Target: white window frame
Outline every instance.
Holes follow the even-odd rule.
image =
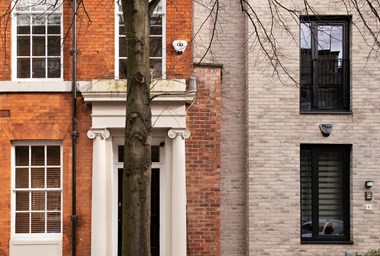
[[[31,78],[33,77],[27,78],[18,78],[17,75],[17,14],[42,14],[44,11],[17,11],[15,4],[22,1],[18,0],[12,0],[12,6],[13,10],[12,17],[12,43],[12,49],[11,47],[12,53],[12,81],[30,81],[34,82],[39,81],[63,81],[63,76],[64,72],[63,67],[64,63],[63,46],[63,0],[58,0],[57,8],[53,12],[49,12],[47,15],[51,14],[60,15],[61,20],[60,21],[60,46],[61,44],[60,51],[60,69],[61,73],[59,78]],[[44,58],[47,58],[47,50],[46,48]],[[45,68],[47,73],[48,66],[47,63]],[[24,1],[37,1],[35,0],[21,0]],[[47,30],[44,35],[47,36]],[[57,1],[55,0],[49,0],[52,1]],[[32,52],[30,56],[32,57]],[[32,43],[32,40],[29,41]],[[30,47],[31,49],[31,44]]]
[[[12,240],[21,240],[25,241],[38,239],[39,240],[44,239],[51,240],[62,239],[63,227],[63,174],[63,151],[62,142],[58,141],[18,141],[13,143],[12,142],[11,155],[11,235]],[[60,146],[60,188],[50,189],[53,191],[61,191],[61,204],[60,208],[61,220],[61,232],[57,233],[27,233],[29,234],[21,233],[16,233],[15,227],[16,215],[16,191],[19,191],[15,187],[16,178],[15,180],[16,172],[15,171],[16,165],[15,150],[16,146],[29,146],[27,147],[36,146],[45,146],[45,151],[47,146]],[[45,188],[40,190],[48,190]],[[29,170],[31,167],[29,164]],[[45,212],[47,211],[45,208]],[[46,159],[46,153],[45,156]],[[30,191],[30,189],[27,190]],[[47,204],[47,202],[44,203]]]
[[[166,0],[160,0],[162,1],[158,4],[162,7],[162,11],[158,12],[157,13],[156,9],[154,13],[162,16],[162,75],[159,79],[166,79]],[[120,79],[119,76],[119,15],[122,15],[122,12],[119,11],[119,7],[118,2],[121,0],[116,0],[115,3],[115,40],[114,38],[115,44],[115,79]]]

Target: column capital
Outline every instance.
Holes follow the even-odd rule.
[[[91,128],[87,133],[88,138],[92,139],[96,139],[94,138],[98,137],[102,139],[108,139],[110,137],[110,133],[108,129],[104,128]]]
[[[172,139],[176,138],[178,136],[182,136],[183,139],[188,139],[190,137],[191,133],[188,129],[184,128],[173,128],[168,131],[168,136]]]

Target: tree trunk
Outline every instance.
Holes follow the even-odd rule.
[[[150,74],[149,55],[149,37],[150,33],[149,10],[149,4],[148,0],[123,0],[122,3],[127,45],[127,95],[126,112],[125,145],[123,180],[123,194],[122,235],[123,239],[122,252],[122,256],[150,256],[150,241],[151,175],[151,119],[150,92],[149,88],[151,80]]]

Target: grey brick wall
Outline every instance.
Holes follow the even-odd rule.
[[[246,162],[245,157],[245,145],[246,141],[245,130],[245,83],[244,60],[244,18],[239,11],[239,3],[236,1],[220,1],[219,11],[219,15],[213,42],[210,52],[202,62],[223,64],[222,87],[221,156],[221,255],[237,256],[245,255],[246,245],[246,230],[247,224],[244,217],[246,209],[245,191],[245,166]],[[209,45],[213,27],[214,15],[207,20],[206,19],[210,12],[209,8],[203,8],[211,1],[199,1],[194,1],[194,34],[196,34],[194,45],[195,62],[201,59]]]
[[[344,6],[341,1],[311,1],[315,12],[322,15],[351,15],[354,23],[351,27],[350,49],[351,67],[351,104],[352,114],[346,115],[320,114],[299,114],[299,86],[282,71],[277,76],[260,48],[256,37],[252,36],[253,26],[249,24],[245,27],[245,20],[241,12],[238,1],[221,0],[223,18],[218,24],[218,37],[207,60],[223,64],[222,117],[222,234],[221,239],[222,255],[314,255],[345,255],[345,251],[358,252],[380,247],[380,171],[380,144],[380,66],[375,52],[368,47],[374,43],[359,20],[358,13],[346,2]],[[351,163],[351,237],[354,244],[300,244],[300,147],[302,143],[352,144]],[[288,32],[278,24],[273,27],[273,31],[282,64],[290,75],[297,81],[299,76],[299,27],[298,20],[292,18],[285,10],[280,10],[283,19],[286,23]],[[269,27],[271,19],[267,1],[250,1],[263,23]],[[198,57],[210,33],[211,23],[209,21],[195,41],[194,54]],[[365,211],[364,184],[365,180],[374,180],[372,211]],[[305,14],[302,0],[282,0],[281,5],[298,8],[301,14]],[[330,123],[334,125],[331,135],[324,138],[319,129],[320,123]],[[206,17],[208,12],[195,6],[195,25],[202,25],[200,17]],[[367,20],[369,25],[373,25],[374,20]],[[244,44],[246,37],[249,41]]]

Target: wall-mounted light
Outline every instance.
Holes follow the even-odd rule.
[[[372,187],[374,183],[373,181],[365,181],[365,186],[367,189]]]
[[[319,126],[322,133],[324,137],[328,137],[330,134],[332,130],[333,125],[331,124],[320,124]]]

